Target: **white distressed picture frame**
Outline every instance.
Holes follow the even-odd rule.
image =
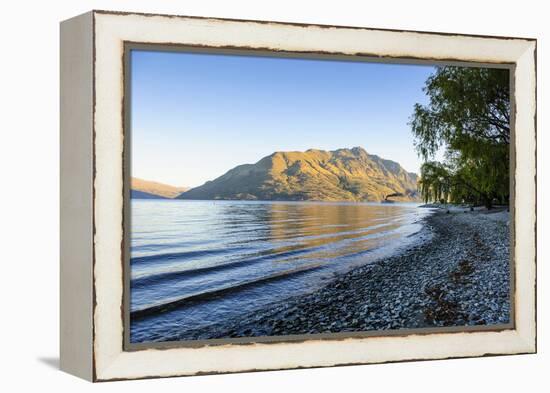
[[[92,381],[98,381],[312,367],[527,353],[536,352],[536,40],[382,30],[363,28],[310,25],[93,11],[61,23],[61,341],[61,369]],[[124,278],[123,274],[124,198],[124,43],[136,43],[295,53],[303,55],[346,56],[376,60],[432,61],[513,65],[514,130],[516,134],[512,148],[515,157],[511,179],[513,183],[513,221],[514,321],[512,328],[499,331],[474,331],[307,340],[298,342],[282,342],[212,345],[124,350]]]

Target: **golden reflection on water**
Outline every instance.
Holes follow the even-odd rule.
[[[397,228],[401,225],[396,220],[388,222],[387,216],[395,215],[395,212],[388,212],[394,207],[378,206],[374,210],[372,205],[350,204],[298,204],[294,205],[273,203],[269,209],[267,219],[269,227],[270,239],[275,245],[271,252],[285,252],[303,249],[313,249],[323,246],[327,246],[316,252],[308,253],[308,258],[333,257],[367,250],[376,244],[376,234],[382,231],[389,231]],[[333,250],[328,246],[339,244]],[[291,244],[283,244],[292,240]],[[280,242],[281,246],[275,246]]]

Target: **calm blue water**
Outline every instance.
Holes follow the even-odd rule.
[[[414,204],[220,201],[134,200],[131,206],[132,222],[131,245],[131,342],[165,341],[185,337],[185,332],[236,317],[289,297],[313,291],[338,274],[373,261],[417,240],[414,234],[420,230],[419,218],[430,213],[430,209],[420,209]]]

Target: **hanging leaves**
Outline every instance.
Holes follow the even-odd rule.
[[[441,201],[459,203],[482,203],[489,207],[495,199],[500,203],[508,203],[509,193],[510,94],[508,69],[444,66],[436,69],[435,73],[428,78],[423,90],[429,98],[429,103],[425,105],[416,104],[409,124],[415,138],[415,146],[419,155],[425,162],[421,169],[420,189],[425,201]],[[439,150],[445,150],[445,160],[440,163],[433,160]]]

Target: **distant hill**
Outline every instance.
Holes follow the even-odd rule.
[[[174,198],[189,188],[182,187],[176,187],[156,182],[135,178],[131,178],[131,193],[130,197],[136,199],[159,199]]]
[[[404,201],[419,201],[417,190],[417,174],[407,172],[396,162],[384,159],[367,153],[363,148],[356,147],[351,149],[340,149],[333,151],[327,151],[310,149],[305,152],[276,152],[253,164],[239,165],[216,179],[182,193],[176,198],[207,200],[219,199],[238,200],[286,200],[297,201],[304,200],[327,201],[382,201],[389,195],[394,194],[391,200]]]
[[[134,190],[130,190],[130,198],[133,199],[168,199],[165,197],[145,192]]]

